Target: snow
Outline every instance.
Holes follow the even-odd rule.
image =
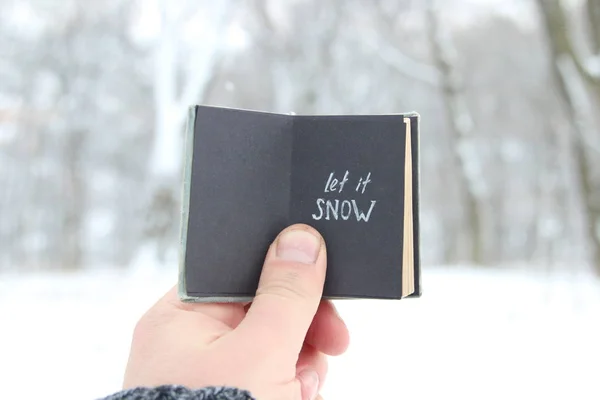
[[[423,279],[423,298],[397,302],[352,300],[338,301],[337,305],[351,332],[352,343],[346,355],[331,359],[328,380],[322,394],[327,399],[389,398],[426,399],[434,398],[489,399],[599,399],[600,391],[597,380],[600,375],[600,281],[582,273],[567,275],[538,275],[521,271],[457,268],[426,268]],[[83,399],[100,397],[118,390],[127,356],[131,332],[138,317],[176,281],[176,270],[111,269],[69,274],[0,275],[0,377],[3,398]]]

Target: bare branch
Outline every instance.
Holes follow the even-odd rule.
[[[266,31],[270,32],[274,32],[274,26],[270,16],[267,10],[266,0],[255,0],[251,2],[253,11],[257,15],[259,20],[263,25]]]
[[[588,139],[589,135],[587,127],[583,124],[587,116],[583,114],[589,101],[584,88],[580,87],[581,80],[576,71],[580,73],[585,77],[587,82],[593,83],[585,73],[572,50],[571,44],[566,35],[564,13],[558,0],[538,0],[538,4],[544,20],[552,57],[552,68],[559,90],[575,132],[572,142],[573,156],[578,187],[581,193],[582,207],[585,213],[585,222],[587,234],[591,248],[591,256],[597,271],[600,275],[600,238],[597,232],[596,224],[600,222],[600,213],[595,194],[595,184],[592,177],[592,158],[589,154]]]
[[[571,56],[578,70],[581,74],[594,88],[600,97],[600,70],[596,57],[585,57],[576,50],[570,34],[568,21],[560,0],[538,0],[538,4],[544,20],[553,50],[558,54],[567,54]]]
[[[224,58],[223,52],[225,47],[223,43],[226,37],[226,32],[234,16],[234,12],[230,9],[229,4],[226,4],[219,21],[217,29],[219,38],[217,44],[214,46],[213,51],[209,58],[211,64],[208,69],[208,75],[203,74],[193,70],[190,71],[183,93],[181,95],[178,108],[181,112],[179,118],[180,122],[184,120],[189,106],[199,101],[203,100],[201,96],[207,92],[207,87],[209,83],[215,76],[222,65]]]
[[[436,67],[419,61],[401,51],[394,45],[381,38],[378,38],[373,30],[368,31],[364,30],[356,41],[363,47],[376,54],[378,59],[382,61],[391,68],[403,75],[431,86],[439,86],[442,80],[440,73]],[[377,23],[385,25],[387,32],[386,37],[395,38],[396,34],[395,30],[398,20],[397,14],[392,15],[384,9],[380,2],[378,5],[369,5],[374,8]]]
[[[374,52],[376,52],[379,59],[402,75],[432,86],[440,86],[441,78],[439,71],[434,67],[428,64],[422,63],[405,54],[396,48],[386,43],[383,43],[371,37],[362,36],[361,41],[362,45]]]
[[[592,48],[596,56],[600,55],[600,0],[587,0],[587,14],[590,31],[591,34]]]
[[[589,117],[592,112],[589,100],[587,98],[586,90],[579,77],[577,69],[572,58],[567,55],[559,55],[555,61],[557,68],[565,83],[565,89],[572,105],[572,109],[574,114],[574,121],[578,126],[581,138],[586,147],[600,155],[600,145],[595,139],[594,130],[590,123]]]

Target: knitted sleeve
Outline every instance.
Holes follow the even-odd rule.
[[[209,387],[196,390],[192,390],[182,386],[166,385],[153,388],[147,388],[141,387],[132,389],[124,390],[99,400],[256,400],[251,396],[249,392],[233,388],[221,387]]]

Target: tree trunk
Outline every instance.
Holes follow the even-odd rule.
[[[146,188],[147,198],[144,223],[139,242],[142,253],[148,242],[152,242],[158,259],[163,264],[166,254],[175,247],[179,223],[179,215],[182,160],[184,140],[183,130],[188,114],[188,107],[206,101],[206,97],[214,85],[217,74],[224,60],[222,50],[224,46],[225,31],[229,24],[232,15],[229,2],[221,2],[223,8],[219,23],[219,42],[214,45],[212,52],[204,62],[208,64],[208,68],[191,68],[187,76],[180,76],[179,66],[178,45],[180,41],[179,30],[187,15],[181,10],[177,11],[167,0],[159,1],[161,20],[161,32],[155,51],[154,90],[155,112],[155,132],[149,160],[149,181]],[[181,93],[179,89],[178,81],[183,81]]]
[[[594,82],[594,78],[586,73],[582,68],[583,63],[578,59],[568,38],[565,14],[558,0],[537,0],[542,15],[550,46],[553,75],[575,132],[571,145],[574,159],[576,164],[575,171],[581,196],[586,234],[588,238],[591,251],[590,257],[596,271],[600,276],[600,235],[597,228],[600,223],[600,201],[596,200],[597,195],[592,175],[593,165],[587,143],[589,127],[583,122],[589,119],[585,109],[590,106],[590,101],[586,98],[587,94],[581,83],[583,77],[587,83],[592,85],[591,89],[600,94],[598,82]]]
[[[84,133],[80,131],[70,131],[66,133],[66,140],[64,154],[65,169],[64,188],[64,196],[65,204],[62,228],[63,232],[62,253],[61,257],[63,269],[70,270],[77,269],[82,266],[83,256],[82,245],[83,229],[83,220],[85,209],[85,185],[82,172],[81,163],[81,158],[84,142]]]
[[[442,93],[450,128],[454,162],[461,172],[457,175],[457,182],[459,190],[463,197],[465,224],[469,239],[469,260],[477,264],[484,264],[484,238],[482,226],[483,219],[482,215],[483,209],[476,190],[481,184],[480,178],[481,168],[476,159],[477,155],[472,151],[468,155],[465,151],[474,149],[472,117],[467,105],[463,87],[460,81],[452,55],[454,50],[450,39],[440,26],[439,12],[431,0],[428,9],[428,21],[429,35],[434,61],[441,74]]]
[[[591,43],[592,41],[591,49],[595,55],[600,55],[600,0],[587,0],[587,14],[590,33]]]

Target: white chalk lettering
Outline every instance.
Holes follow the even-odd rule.
[[[348,180],[349,171],[346,171],[343,179],[340,184],[340,188],[339,192],[341,193],[343,189],[345,184]]]
[[[368,222],[375,206],[377,200],[372,200],[367,212],[363,212],[355,199],[347,199],[343,200],[337,199],[328,199],[320,198],[315,201],[319,213],[311,214],[314,220],[336,220],[340,219],[346,221],[351,220]],[[349,171],[346,170],[341,180],[335,177],[335,172],[330,173],[327,180],[324,191],[326,193],[335,192],[342,193],[345,185],[349,179]],[[360,178],[356,187],[355,191],[364,194],[367,186],[371,181],[371,171],[366,176]]]
[[[330,210],[333,215],[334,219],[337,220],[338,216],[339,200],[335,200],[335,206],[333,206],[333,203],[329,199],[326,204],[326,220],[330,220]]]
[[[340,193],[343,191],[345,184],[348,180],[349,171],[346,171],[343,178],[341,182],[336,178],[334,178],[334,172],[331,172],[325,186],[325,190],[324,191],[325,193],[337,191]],[[335,188],[337,188],[337,187],[339,183],[339,190]]]
[[[340,216],[341,216],[343,220],[348,220],[352,212],[352,209],[351,202],[347,200],[344,200],[342,203],[341,207]],[[344,211],[344,207],[347,206],[347,210],[346,214]]]
[[[377,201],[372,200],[368,210],[365,215],[354,199],[350,200],[345,200],[341,202],[341,210],[340,207],[340,202],[338,199],[332,200],[327,200],[320,198],[315,202],[320,213],[311,215],[314,220],[320,220],[324,218],[326,220],[340,220],[338,219],[346,220],[350,219],[350,216],[354,214],[356,221],[361,221],[368,222]]]
[[[331,172],[327,181],[324,192],[326,193],[330,191],[330,187],[333,185],[334,189],[336,184],[337,186],[337,179],[333,179],[334,174],[334,172]],[[333,190],[332,188],[331,190]],[[333,180],[333,183],[332,181]]]
[[[361,193],[364,194],[367,184],[371,182],[370,175],[371,177],[371,175],[370,171],[364,180],[364,182],[362,177],[360,178],[357,186],[355,190],[358,191],[362,185],[362,189]]]
[[[321,204],[326,202],[324,201],[326,200],[319,198],[321,199],[317,199],[317,206],[319,210],[319,215],[317,216],[314,214],[312,214],[312,218],[315,220],[320,220],[323,216],[323,210]]]
[[[367,223],[369,219],[372,211],[376,203],[375,199],[371,201],[371,205],[366,215],[361,211],[358,208],[355,201],[353,199],[354,211],[358,222],[359,221],[363,220]]]

